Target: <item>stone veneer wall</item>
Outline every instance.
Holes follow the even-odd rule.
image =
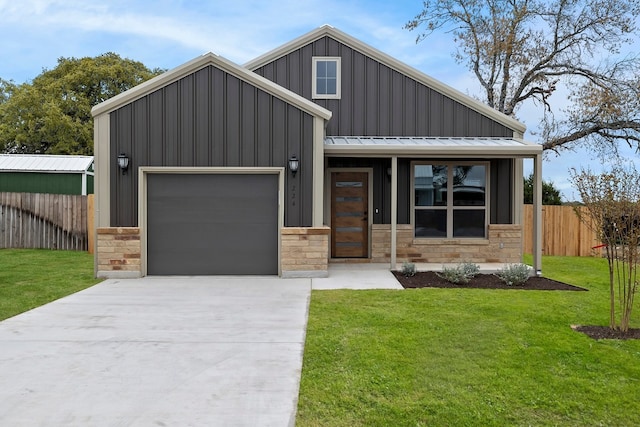
[[[329,238],[330,232],[330,227],[286,227],[281,229],[281,269],[282,277],[328,277]]]
[[[140,230],[136,227],[127,228],[123,227],[97,228],[97,248],[96,252],[97,262],[97,266],[96,277],[141,277],[141,251]]]
[[[481,263],[520,263],[522,256],[522,229],[521,225],[501,224],[489,224],[488,239],[413,239],[413,225],[397,225],[397,262],[428,263],[451,263],[467,261]],[[373,224],[372,229],[372,262],[390,262],[390,244],[391,228],[390,224]]]

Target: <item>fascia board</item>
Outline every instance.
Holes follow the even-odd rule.
[[[147,81],[104,102],[92,107],[92,116],[96,116],[113,111],[144,96],[172,83],[207,66],[212,65],[237,77],[242,80],[255,86],[276,97],[305,111],[314,116],[318,116],[327,120],[331,119],[332,112],[302,97],[291,91],[276,84],[271,81],[220,56],[209,52],[163,74]]]
[[[324,36],[329,36],[346,45],[382,63],[399,72],[408,76],[442,94],[453,99],[483,115],[487,116],[513,130],[524,134],[526,126],[517,120],[502,113],[465,94],[396,59],[389,55],[335,28],[328,25],[324,25],[249,62],[243,66],[248,69],[254,70],[310,43]]]

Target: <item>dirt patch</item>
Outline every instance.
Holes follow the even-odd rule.
[[[530,277],[522,286],[509,286],[494,274],[479,274],[472,278],[469,283],[463,284],[454,284],[438,276],[435,272],[430,271],[428,272],[419,272],[410,277],[406,277],[400,272],[392,272],[404,288],[465,288],[488,289],[530,290],[553,290],[576,291],[586,291],[586,289],[564,283],[543,277]]]

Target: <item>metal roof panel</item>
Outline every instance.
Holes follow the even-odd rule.
[[[9,172],[7,171],[20,172],[84,172],[88,170],[93,163],[93,156],[50,155],[22,154],[0,154],[0,171]]]

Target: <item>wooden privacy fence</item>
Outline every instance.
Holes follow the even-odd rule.
[[[0,193],[0,248],[33,248],[75,250],[84,250],[93,249],[93,243],[88,240],[93,240],[93,195],[88,196],[32,193]]]
[[[580,221],[573,206],[560,206],[544,205],[542,209],[542,254],[547,255],[570,256],[599,256],[601,251],[592,248],[600,244],[595,233],[586,225]],[[524,253],[532,253],[533,249],[532,231],[533,227],[533,205],[524,205],[523,231],[524,237]],[[587,214],[586,207],[578,207],[582,214]]]

